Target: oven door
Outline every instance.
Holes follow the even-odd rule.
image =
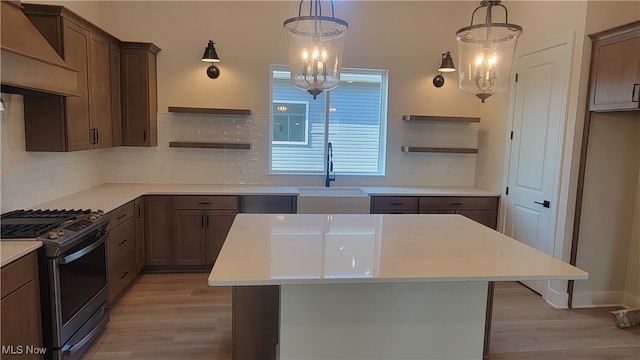
[[[48,261],[50,279],[52,320],[53,326],[53,348],[63,347],[90,319],[96,320],[94,314],[101,313],[108,318],[108,296],[107,279],[106,240],[108,233],[97,230],[90,233],[80,242],[59,256]]]

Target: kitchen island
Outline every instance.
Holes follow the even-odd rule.
[[[491,284],[496,281],[586,279],[589,275],[581,270],[459,215],[288,215],[240,214],[236,218],[208,280],[210,286],[233,286],[237,289],[275,287],[279,293],[278,335],[272,345],[278,359],[482,359],[488,298]]]

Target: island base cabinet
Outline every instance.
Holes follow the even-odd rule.
[[[22,352],[20,356],[7,356],[7,358],[26,359],[42,359],[43,355],[34,353],[30,354],[26,353],[34,349],[41,350],[43,343],[37,258],[37,253],[33,252],[3,267],[0,271],[1,296],[0,305],[0,316],[2,320],[0,324],[0,341],[2,345],[3,359],[8,355],[5,351],[16,354]]]
[[[242,286],[233,288],[232,292],[233,350],[233,360],[277,360],[277,351],[279,328],[280,302],[280,286]]]

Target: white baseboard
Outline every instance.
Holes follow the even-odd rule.
[[[603,292],[574,292],[572,302],[572,307],[575,308],[608,307],[622,306],[625,293],[621,291],[613,291],[607,292],[601,291]]]
[[[544,300],[555,308],[558,309],[568,309],[568,292],[559,292],[556,290],[549,287],[546,290]]]
[[[640,296],[632,294],[625,292],[623,298],[623,306],[628,309],[640,309]]]

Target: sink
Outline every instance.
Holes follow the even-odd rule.
[[[369,195],[360,188],[356,187],[331,187],[312,186],[308,187],[298,187],[299,195],[302,196],[328,196],[332,197],[337,196],[367,196]]]
[[[299,193],[297,201],[297,213],[304,214],[366,214],[370,213],[370,199],[367,193],[360,188],[356,187],[298,187]]]

